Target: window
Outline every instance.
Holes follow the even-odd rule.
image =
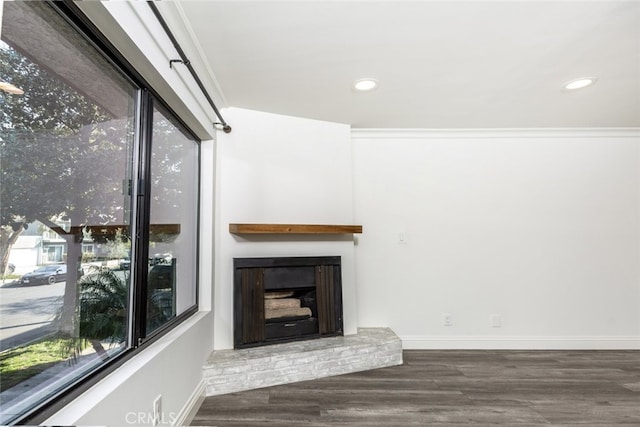
[[[2,369],[0,425],[15,422],[77,386],[192,314],[197,308],[199,143],[146,84],[96,47],[102,43],[82,33],[58,5],[42,2],[0,2],[2,17],[0,37],[0,272],[3,285],[0,289],[0,341]],[[5,277],[9,264],[14,272]]]
[[[197,267],[197,211],[188,207],[196,207],[199,189],[194,183],[198,183],[198,148],[189,135],[184,133],[177,124],[172,121],[169,114],[160,107],[153,109],[153,126],[150,171],[151,173],[150,188],[149,265],[147,287],[147,309],[146,330],[151,333],[172,317],[179,314],[196,303],[195,287],[184,287],[176,288],[176,282],[195,283]]]
[[[45,258],[44,262],[46,263],[63,262],[63,251],[64,247],[61,245],[50,245],[46,247]]]

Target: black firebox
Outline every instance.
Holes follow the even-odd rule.
[[[341,260],[339,256],[315,257],[234,258],[234,349],[243,348],[306,339],[343,335],[341,269]]]

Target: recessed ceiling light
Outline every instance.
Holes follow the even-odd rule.
[[[595,77],[580,77],[582,78],[575,79],[568,82],[563,85],[563,90],[575,90],[583,88],[592,85],[596,82],[597,78]]]
[[[24,91],[10,83],[6,82],[0,81],[0,90],[12,94],[20,95],[24,94]]]
[[[368,78],[364,78],[358,80],[353,83],[353,88],[358,91],[369,91],[374,89],[378,86],[378,82],[374,79]]]

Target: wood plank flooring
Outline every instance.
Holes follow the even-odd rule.
[[[640,351],[410,351],[404,351],[404,364],[400,366],[206,398],[191,425],[204,426],[277,426],[281,427],[358,426],[449,426],[454,425],[565,426],[573,425],[588,426],[640,425]]]

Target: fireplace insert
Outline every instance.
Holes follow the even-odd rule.
[[[339,256],[320,257],[234,258],[234,348],[243,348],[297,340],[343,335],[341,276],[341,260]]]

